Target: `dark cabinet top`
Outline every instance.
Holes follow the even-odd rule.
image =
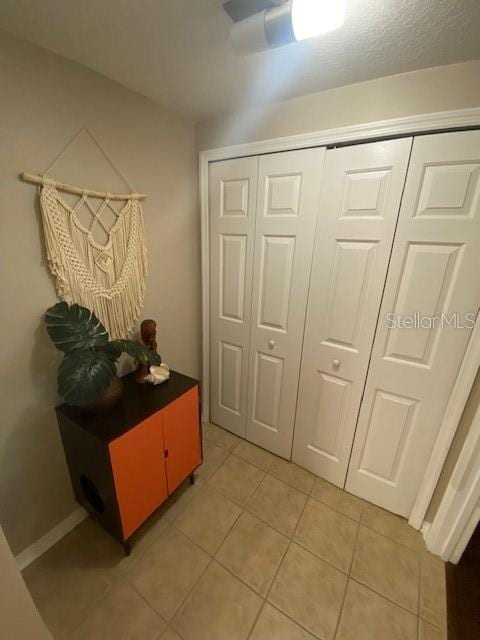
[[[133,427],[162,409],[189,390],[198,385],[199,381],[172,370],[170,370],[170,379],[159,385],[146,384],[138,384],[135,379],[135,373],[133,372],[123,377],[123,393],[117,404],[108,410],[100,413],[92,414],[83,411],[77,407],[73,407],[65,403],[56,407],[57,416],[59,420],[65,418],[80,426],[101,440],[107,443],[119,437]]]

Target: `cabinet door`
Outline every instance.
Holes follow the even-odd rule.
[[[383,301],[346,485],[348,490],[391,511],[407,516],[410,512],[424,474],[460,366],[468,343],[480,303],[480,131],[471,131],[424,136],[415,138]]]
[[[209,167],[210,231],[210,366],[210,420],[245,438],[248,368],[248,351],[250,324],[252,269],[255,220],[255,203],[257,183],[258,158],[249,157],[213,163]]]
[[[173,492],[180,484],[201,462],[201,452],[198,387],[194,387],[166,407],[162,411],[164,442],[166,454],[166,470],[169,495]]]
[[[293,434],[299,372],[311,262],[325,149],[319,148],[268,155],[260,157],[256,218],[252,311],[248,383],[247,439],[285,458],[290,458]]]
[[[293,460],[302,466],[340,486],[344,484],[382,296],[412,141],[411,138],[328,150],[326,157],[309,296],[295,429]]]
[[[124,537],[125,541],[168,496],[165,467],[161,412],[158,412],[109,444],[110,457]]]

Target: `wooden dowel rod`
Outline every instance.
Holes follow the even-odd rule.
[[[88,196],[104,199],[108,197],[111,200],[129,200],[133,199],[142,200],[148,197],[146,194],[139,193],[119,194],[98,191],[90,189],[77,187],[45,178],[45,181],[42,176],[28,173],[19,174],[22,181],[38,185],[43,185],[44,183],[53,185],[56,189],[81,196],[84,194]]]

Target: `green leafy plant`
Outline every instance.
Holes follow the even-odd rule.
[[[137,342],[126,340],[109,340],[109,335],[104,326],[90,310],[77,304],[69,305],[65,302],[60,302],[47,310],[45,320],[47,332],[57,349],[65,354],[58,370],[58,392],[69,404],[80,406],[95,402],[110,385],[117,376],[115,362],[124,351],[138,362],[157,365],[161,363],[160,356]]]

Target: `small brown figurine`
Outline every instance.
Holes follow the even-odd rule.
[[[156,331],[156,322],[150,318],[142,321],[140,328],[140,343],[156,353],[157,352]],[[137,365],[136,374],[136,381],[142,384],[146,382],[146,378],[149,374],[150,366],[149,362],[145,364],[141,363]]]

